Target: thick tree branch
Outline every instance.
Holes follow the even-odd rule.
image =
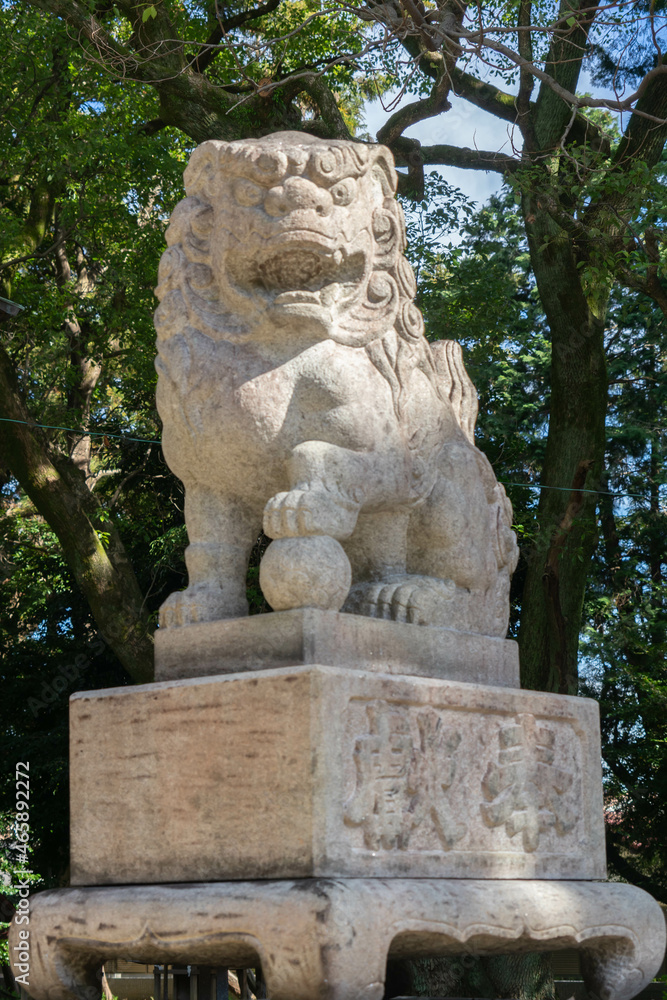
[[[166,127],[166,123],[160,118],[156,118],[144,123],[137,128],[137,133],[151,136]]]
[[[517,122],[517,100],[515,96],[473,76],[456,67],[451,74],[453,87],[453,91],[459,96],[476,106],[503,120],[513,123]]]
[[[522,166],[521,161],[511,156],[498,152],[494,152],[442,144],[436,144],[429,146],[422,146],[418,149],[418,153],[424,165],[432,165],[460,167],[481,171],[491,171],[504,174],[513,172]],[[391,148],[395,155],[397,166],[404,166],[409,165],[409,156],[394,143]]]
[[[313,99],[319,108],[322,119],[328,131],[328,138],[350,140],[352,137],[339,108],[335,96],[321,75],[313,74],[302,79],[300,89],[304,89]]]

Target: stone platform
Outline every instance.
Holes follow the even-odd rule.
[[[257,878],[352,877],[603,879],[605,870],[598,706],[586,699],[417,677],[397,676],[315,665],[81,693],[71,699],[71,880],[74,885],[135,884]]]
[[[158,630],[155,634],[155,681],[293,666],[319,664],[392,674],[413,675],[518,688],[520,684],[518,646],[514,641],[441,627],[421,626],[311,608],[291,610]]]
[[[656,975],[665,949],[665,922],[658,904],[645,892],[629,885],[539,881],[372,879],[333,880],[311,879],[298,881],[217,883],[69,889],[42,892],[31,899],[30,936],[36,946],[31,950],[28,992],[36,1000],[99,1000],[101,963],[115,957],[142,963],[199,964],[241,968],[261,964],[270,1000],[379,1000],[383,995],[387,958],[542,951],[579,948],[586,987],[601,1000],[630,1000]],[[11,926],[9,952],[16,957],[19,927]]]

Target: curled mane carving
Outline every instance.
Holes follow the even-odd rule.
[[[405,256],[405,228],[402,210],[394,198],[397,181],[391,155],[383,148],[354,143],[326,142],[291,133],[292,145],[277,143],[270,153],[253,143],[208,141],[195,150],[185,174],[187,196],[176,208],[167,232],[168,251],[163,255],[156,292],[161,302],[156,314],[156,325],[161,341],[189,329],[216,340],[243,342],[252,338],[254,313],[237,309],[224,289],[225,265],[216,255],[214,244],[217,210],[224,209],[231,179],[261,187],[262,192],[303,175],[337,196],[337,189],[363,178],[376,190],[372,205],[354,206],[356,212],[365,212],[370,246],[367,272],[363,277],[363,294],[339,317],[330,334],[333,340],[364,348],[390,386],[397,415],[402,416],[405,393],[414,369],[421,369],[440,395],[439,380],[430,346],[424,337],[422,315],[413,302],[416,286],[412,269]]]

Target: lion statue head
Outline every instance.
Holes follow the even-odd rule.
[[[238,343],[276,339],[297,329],[304,342],[329,338],[346,346],[365,348],[391,385],[397,407],[411,370],[420,366],[435,385],[433,358],[424,337],[422,316],[413,301],[416,289],[413,272],[405,256],[405,229],[402,210],[394,198],[397,180],[392,155],[385,147],[322,139],[303,133],[283,132],[259,140],[205,141],[193,154],[185,174],[186,197],[176,208],[166,235],[169,248],[161,260],[157,293],[162,302],[155,316],[160,340],[189,327],[209,337]]]

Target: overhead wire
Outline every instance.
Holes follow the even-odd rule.
[[[162,445],[161,440],[140,438],[123,433],[104,431],[98,431],[78,429],[56,425],[47,425],[32,421],[0,417],[0,421],[21,424],[31,427],[59,430],[76,434],[109,438],[114,438],[126,441]],[[630,493],[616,493],[609,491],[595,490],[589,489],[514,482],[513,481],[497,480],[503,485],[530,489],[588,493],[613,497],[618,499],[625,498],[634,498],[649,501],[651,499],[642,494]]]

